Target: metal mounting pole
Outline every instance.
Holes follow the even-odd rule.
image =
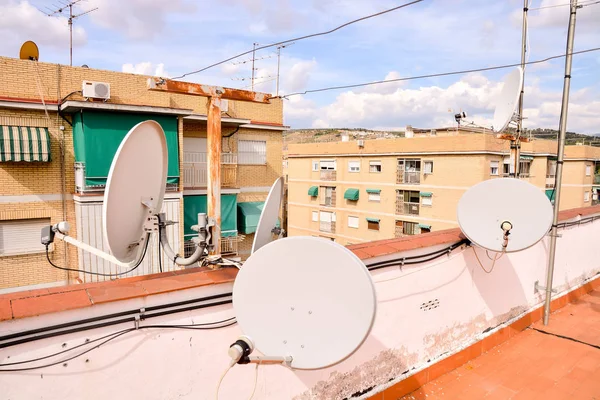
[[[256,45],[259,43],[253,43],[252,63],[252,67],[251,84],[251,90],[254,91],[255,70],[255,51]]]
[[[573,48],[576,18],[577,0],[571,0],[570,13],[566,51],[564,85],[563,90],[558,143],[556,176],[555,187],[555,197],[553,221],[550,237],[549,260],[545,291],[546,295],[545,299],[543,321],[544,325],[547,325],[549,321],[554,268],[555,260],[558,216],[560,207],[560,200],[564,155],[565,139],[567,123],[569,97]]]
[[[522,132],[522,122],[524,94],[524,76],[527,47],[527,17],[529,0],[524,0],[523,11],[522,34],[521,61],[521,66],[523,73],[523,81],[521,85],[518,107],[517,133],[515,139],[511,141],[511,155],[513,158],[514,177],[518,178],[520,174],[520,153],[521,143],[520,139]]]
[[[221,98],[218,96],[211,96],[208,101],[207,124],[207,211],[208,217],[214,218],[215,224],[212,233],[214,246],[210,251],[210,255],[220,255],[221,227],[221,149],[222,145],[221,138]]]
[[[68,22],[70,34],[70,66],[72,66],[72,58],[73,46],[72,42],[73,14],[72,9],[73,5],[71,2],[69,5],[69,17]]]

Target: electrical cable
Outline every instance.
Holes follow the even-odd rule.
[[[511,68],[521,66],[521,62],[517,63],[496,66],[480,68],[439,73],[428,74],[409,77],[400,78],[362,83],[336,86],[308,90],[300,92],[296,92],[282,96],[275,96],[270,98],[287,98],[294,96],[327,91],[361,87],[394,82],[414,80],[437,77],[465,74],[475,72],[479,72],[502,69]],[[600,47],[596,47],[564,54],[552,56],[546,58],[533,61],[527,61],[524,65],[530,65],[542,63],[555,59],[566,57],[566,55],[574,55],[592,52],[599,51]]]
[[[249,398],[249,400],[252,400],[254,397],[257,387],[258,377],[259,367],[262,361],[261,359],[256,365],[255,372],[255,376],[253,388],[252,392]]]
[[[231,364],[231,362],[221,375],[218,381],[216,389],[215,399],[218,400],[219,398],[219,392],[222,382],[227,374],[235,364]]]
[[[562,3],[564,4],[560,4],[545,6],[534,8],[530,8],[529,11],[535,11],[545,9],[560,7],[565,6],[569,6],[572,4],[570,3]],[[578,7],[583,7],[600,3],[600,1],[597,1],[589,0],[587,1],[583,1],[579,3],[578,2]]]
[[[479,265],[484,272],[488,274],[492,273],[494,269],[496,261],[502,256],[498,257],[497,254],[494,259],[491,261],[493,261],[491,267],[489,271],[485,269],[485,268],[481,262],[481,261],[476,251],[474,246],[472,246],[473,253],[474,253]]]
[[[582,341],[571,337],[558,334],[535,328],[530,326],[529,329],[548,335],[557,337],[563,339],[569,340],[578,343],[586,345],[596,349],[600,349],[600,346],[587,342]]]
[[[161,246],[162,248],[161,242],[162,244],[161,237],[161,229],[158,229],[159,242],[158,245],[158,254],[159,272],[161,273],[163,272],[162,267],[162,261]]]
[[[433,260],[442,256],[449,253],[455,249],[465,244],[470,244],[470,241],[468,239],[464,239],[442,249],[441,249],[428,253],[420,255],[397,258],[389,260],[372,263],[367,266],[369,271],[375,270],[392,266],[403,265],[410,265],[417,264]]]
[[[172,78],[173,80],[180,79],[184,77],[202,72],[206,70],[225,63],[245,55],[264,49],[288,43],[290,42],[302,40],[314,37],[326,35],[358,22],[363,21],[375,17],[422,2],[424,0],[415,0],[396,7],[392,8],[373,14],[368,15],[345,23],[333,29],[326,31],[307,35],[274,43],[267,45],[256,47],[251,50],[241,53],[229,58],[200,69]]]
[[[147,251],[148,245],[150,241],[150,235],[146,235],[146,238],[143,253],[140,259],[135,266],[126,271],[121,272],[109,273],[108,274],[82,270],[81,269],[61,267],[55,264],[50,260],[48,247],[50,246],[46,244],[46,256],[47,260],[52,267],[62,270],[68,271],[79,272],[96,276],[115,277],[127,274],[133,271],[139,267],[142,263]]]
[[[217,329],[233,325],[237,322],[235,321],[226,325],[212,326],[206,326],[198,324],[184,325],[149,325],[125,329],[112,334],[110,337],[98,344],[86,350],[75,355],[62,360],[39,366],[19,368],[2,369],[0,364],[0,372],[16,372],[27,371],[50,367],[58,364],[65,363],[88,353],[117,338],[133,331],[144,329],[182,329],[205,330]],[[54,354],[53,356],[63,353],[62,352]],[[220,323],[221,321],[214,323],[216,324]]]

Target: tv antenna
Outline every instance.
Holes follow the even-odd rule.
[[[285,238],[268,244],[251,255],[237,275],[233,288],[233,305],[237,320],[244,335],[230,346],[228,353],[231,359],[227,371],[236,364],[280,364],[295,369],[309,370],[320,369],[337,364],[351,355],[360,347],[369,334],[374,322],[377,306],[375,289],[369,272],[363,262],[353,253],[343,246],[325,239],[306,236]],[[263,355],[252,355],[254,350],[259,350]],[[339,283],[343,276],[343,284]]]
[[[47,246],[53,242],[55,237],[117,265],[122,268],[131,269],[141,265],[152,233],[158,233],[161,245],[168,258],[174,261],[176,265],[187,266],[196,263],[213,244],[214,219],[207,218],[206,214],[198,214],[198,224],[191,228],[199,234],[193,240],[196,245],[195,251],[190,257],[184,258],[176,254],[168,243],[166,227],[176,222],[166,220],[161,210],[166,187],[168,156],[166,139],[163,129],[156,121],[148,120],[138,124],[131,129],[121,143],[113,159],[108,177],[102,210],[102,229],[110,255],[67,235],[71,227],[66,221],[42,228],[42,244]]]
[[[94,8],[78,14],[73,14],[73,6],[84,0],[73,0],[68,2],[61,2],[62,6],[54,9],[48,9],[51,11],[45,15],[50,16],[54,16],[57,14],[61,14],[68,9],[68,20],[70,39],[70,66],[72,66],[73,40],[73,24],[74,20],[82,16],[90,13],[98,9],[98,7]]]
[[[280,73],[280,59],[281,49],[292,45],[296,43],[294,42],[290,43],[289,43],[277,46],[277,69],[276,90],[276,96],[279,96]]]

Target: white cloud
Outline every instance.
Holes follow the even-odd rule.
[[[122,72],[131,73],[135,74],[148,75],[162,77],[170,77],[170,75],[164,68],[164,64],[160,63],[155,65],[150,62],[142,62],[134,65],[130,63],[122,65]]]
[[[300,61],[293,64],[289,70],[285,71],[283,82],[283,87],[286,93],[304,90],[311,78],[311,74],[317,65],[317,63],[315,59],[309,61],[307,60]]]
[[[157,1],[153,0],[91,0],[86,3],[86,8],[92,9],[98,6],[98,10],[88,14],[93,22],[105,28],[115,30],[123,33],[130,38],[140,40],[147,39],[151,39],[163,32],[166,26],[166,18],[168,14],[175,13],[190,13],[194,12],[196,8],[195,3],[184,0]]]
[[[424,128],[431,128],[454,125],[454,110],[462,110],[467,112],[469,121],[473,121],[477,125],[490,127],[493,113],[502,85],[500,81],[493,81],[481,74],[467,74],[447,87],[427,86],[416,88],[397,88],[391,92],[382,85],[373,86],[383,89],[379,92],[373,91],[366,92],[348,91],[339,94],[331,104],[320,106],[303,96],[291,97],[284,107],[286,123],[298,128],[310,126],[314,128],[333,127],[355,127],[374,128],[380,126],[402,128],[407,125]],[[525,86],[525,127],[557,128],[560,114],[561,94],[560,88],[555,90],[543,90],[539,85],[539,80],[534,79],[531,86]],[[600,131],[600,101],[593,101],[593,94],[587,88],[572,92],[569,110],[569,130],[585,133],[593,133]]]
[[[40,59],[44,61],[44,53],[47,48],[68,50],[69,42],[69,32],[67,18],[62,16],[52,17],[47,16],[26,1],[19,1],[9,0],[0,2],[0,52],[14,57],[18,57],[19,48],[24,41],[31,40],[36,42],[40,50]],[[78,26],[74,26],[73,33],[73,43],[75,47],[86,43],[87,39],[84,29]]]

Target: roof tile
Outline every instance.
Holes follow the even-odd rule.
[[[69,292],[45,295],[20,299],[11,300],[13,318],[21,318],[35,316],[43,314],[63,311],[90,306],[92,304],[86,290],[78,290]]]

